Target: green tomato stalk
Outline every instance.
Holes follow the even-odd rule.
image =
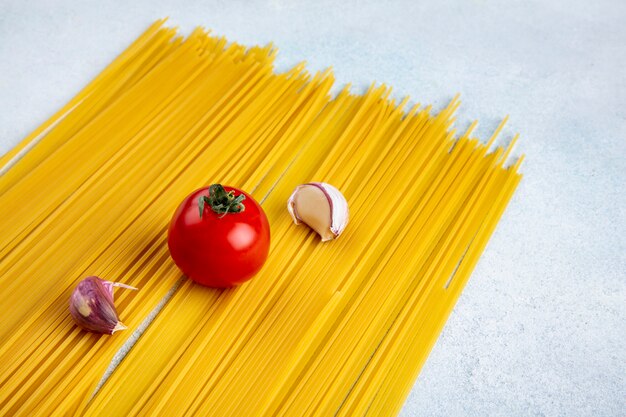
[[[244,194],[237,196],[234,195],[234,191],[227,192],[221,184],[214,184],[209,187],[209,196],[203,196],[199,198],[198,203],[200,219],[202,218],[205,207],[207,204],[215,213],[223,215],[222,217],[229,213],[239,213],[244,211],[245,207],[242,202],[246,198]]]

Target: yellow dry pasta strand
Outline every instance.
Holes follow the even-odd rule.
[[[0,370],[0,386],[4,385],[8,378],[12,376],[16,369],[20,367],[25,360],[28,359],[32,351],[38,349],[45,350],[49,349],[52,342],[52,338],[46,338],[42,337],[34,338],[28,333],[25,333],[12,344],[23,347],[12,352],[10,357],[11,361],[5,360],[2,370]],[[45,310],[48,315],[55,318],[46,324],[46,331],[50,333],[58,332],[61,328],[61,322],[68,318],[66,315],[60,316],[60,309],[51,309]],[[6,349],[9,345],[8,343],[2,347]],[[66,310],[65,305],[62,311]]]
[[[445,298],[441,286],[456,266],[452,259],[461,255],[484,206],[489,204],[490,178],[498,178],[514,144],[489,156],[468,137],[473,125],[449,155],[452,116],[459,104],[457,97],[435,118],[415,108],[402,118],[406,99],[396,106],[387,87],[373,87],[363,96],[351,96],[346,89],[328,104],[328,92],[333,81],[327,72],[310,79],[300,67],[285,77],[269,75],[275,54],[273,46],[245,48],[197,29],[185,41],[164,30],[135,52],[135,59],[52,130],[38,151],[44,162],[10,186],[8,204],[17,204],[18,190],[27,193],[51,175],[60,175],[63,158],[97,152],[93,166],[83,164],[69,181],[83,180],[77,190],[54,184],[49,190],[53,203],[30,220],[0,223],[9,233],[1,249],[0,270],[25,275],[11,287],[17,290],[32,285],[42,294],[52,281],[39,282],[36,276],[52,268],[65,279],[46,299],[29,292],[20,293],[25,309],[10,313],[14,331],[0,346],[0,355],[10,364],[0,374],[10,388],[1,403],[9,412],[28,415],[116,412],[134,415],[186,413],[229,415],[251,412],[239,398],[262,404],[256,414],[284,409],[326,413],[351,391],[346,404],[383,412],[395,409],[428,352],[420,349],[409,370],[400,370],[397,359],[408,354],[402,341],[434,340],[453,298]],[[147,288],[148,295],[120,294],[117,303],[134,328],[180,275],[167,254],[164,207],[174,207],[188,189],[211,182],[217,173],[223,181],[251,190],[262,200],[272,223],[273,241],[267,267],[246,286],[225,292],[209,290],[185,282],[93,401],[88,404],[88,396],[123,339],[86,337],[63,316],[65,300],[78,276],[88,270],[124,277]],[[283,203],[296,184],[319,178],[339,186],[350,200],[352,223],[341,240],[320,246],[315,235],[304,227],[293,227]],[[100,241],[68,238],[91,225],[84,213],[103,216],[97,230],[108,230]],[[154,86],[169,82],[173,71],[185,82],[194,73],[194,84],[170,83],[170,90],[155,98]],[[396,276],[391,297],[381,304],[375,295],[387,276]],[[122,106],[132,96],[155,106],[139,115]],[[361,373],[364,354],[382,342],[386,345]],[[71,263],[52,256],[58,251],[82,254]],[[424,253],[404,265],[401,257],[418,247]],[[94,140],[115,127],[121,129],[106,143]],[[399,376],[384,387],[378,387],[387,370]],[[405,331],[407,327],[428,330],[422,340]],[[49,244],[37,243],[46,230],[58,238]],[[102,199],[119,199],[119,206],[107,212]],[[389,207],[385,192],[406,198]],[[130,361],[152,357],[147,371]],[[458,270],[448,289],[458,291],[461,276]],[[234,83],[245,85],[245,93],[234,99]],[[32,317],[17,318],[30,305],[37,306]],[[399,320],[393,318],[407,305],[417,306]],[[0,290],[0,303],[13,299],[10,291]],[[215,71],[215,78],[201,82],[197,75]],[[168,331],[172,345],[162,344],[161,332]],[[134,156],[144,161],[136,167],[126,165]],[[429,279],[411,280],[413,269]],[[236,156],[240,165],[236,172],[228,161]],[[426,307],[438,313],[436,320],[425,315]],[[195,83],[204,87],[211,97],[202,96]],[[105,188],[104,194],[90,192],[91,186]],[[128,218],[116,220],[115,213],[128,213]],[[391,398],[394,407],[380,407]],[[35,263],[18,260],[25,254]],[[74,226],[64,218],[80,219]],[[32,156],[20,169],[38,159]],[[359,375],[353,390],[349,381]],[[393,333],[383,333],[391,322]],[[502,123],[487,145],[494,142]],[[194,106],[213,109],[205,113]]]
[[[367,126],[364,127],[362,118],[366,117],[367,113],[372,105],[376,105],[385,92],[385,87],[381,87],[375,88],[373,84],[368,91],[364,95],[364,101],[359,110],[347,127],[341,134],[335,143],[333,148],[326,156],[326,158],[318,170],[318,174],[321,178],[330,170],[334,164],[344,153],[345,142],[349,141],[352,137],[352,132],[356,129],[361,131]]]
[[[363,352],[359,354],[352,354],[356,359],[363,358],[367,358],[367,353]],[[397,248],[394,252],[395,259],[400,259],[403,257],[397,252]],[[398,285],[394,283],[394,286],[388,287],[388,291],[393,287],[393,291],[396,291],[396,288],[398,288]],[[416,243],[419,248],[419,242],[412,244],[407,248],[416,248]],[[398,293],[402,294],[406,293],[406,289],[400,289]],[[403,265],[404,270],[412,268],[407,264]],[[395,297],[390,296],[386,297],[390,300],[395,300]],[[379,290],[373,292],[375,294],[382,290],[384,291],[384,287]],[[399,303],[395,301],[391,301],[391,305],[397,304]],[[339,391],[334,395],[340,395],[344,391]],[[324,398],[328,400],[330,398],[327,394]],[[322,409],[321,413],[328,412],[328,410],[324,411]],[[418,250],[419,253],[423,252],[423,250],[419,249]],[[343,372],[344,378],[347,372]],[[395,294],[397,292],[392,292],[389,294]],[[398,276],[394,281],[398,281]],[[326,407],[332,407],[330,404]],[[461,191],[463,188],[461,185]],[[387,313],[385,316],[389,315]],[[367,324],[370,326],[372,324]],[[334,400],[337,401],[337,399]],[[403,255],[406,256],[408,255]]]
[[[81,368],[80,367],[80,362],[81,361],[83,360],[81,356],[81,360],[77,361],[73,364],[72,372],[76,371]],[[38,384],[36,384],[38,387],[38,394],[39,396],[39,392],[43,387]],[[50,374],[46,377],[49,378],[53,377],[53,374]],[[75,327],[70,323],[68,324],[70,328]],[[64,377],[67,378],[69,374],[64,374]],[[30,400],[34,399],[31,397],[29,397]],[[65,313],[66,319],[67,317],[67,313]],[[57,369],[55,369],[54,372],[57,372]],[[155,292],[156,295],[159,292]],[[69,340],[71,339],[67,338],[65,339]],[[30,383],[30,378],[29,381]]]
[[[298,152],[293,159],[283,159],[282,162],[271,167],[270,171],[260,181],[254,188],[254,195],[262,199],[277,185],[279,180],[284,176],[286,170],[290,168],[297,159],[309,149],[314,146],[323,154],[333,145],[333,137],[330,132],[330,127],[334,123],[341,123],[351,115],[350,111],[345,111],[342,106],[354,106],[355,102],[354,98],[350,96],[347,89],[344,89],[335,100],[328,104],[314,120],[312,125],[304,133],[302,139],[302,147]],[[273,207],[267,206],[266,211],[269,217],[274,217],[275,213],[281,213],[284,209],[284,203]],[[312,166],[317,162],[317,158],[311,158],[306,161],[309,165],[298,167],[305,172],[312,172]]]
[[[487,149],[491,148],[493,144],[501,132],[508,121],[509,117],[508,115],[503,118],[503,119],[497,127],[485,146],[486,146]]]
[[[507,161],[513,150],[519,138],[519,134],[515,134],[511,141],[507,147],[501,159],[502,165]]]
[[[432,258],[424,264],[424,268],[434,267],[436,265],[432,261],[436,261],[437,257],[441,257],[442,255],[451,256],[452,251],[441,247],[434,252],[436,258]],[[450,275],[451,269],[446,273],[434,272],[430,270],[420,271],[417,276],[428,276],[426,277],[440,276],[444,278]],[[454,232],[447,231],[445,236],[448,236],[440,242],[439,246],[444,245],[448,245],[451,243],[450,238],[455,236]],[[368,370],[360,375],[365,381],[367,377],[367,372],[374,366],[376,358],[374,358],[368,362]],[[456,226],[467,226],[467,223],[464,223],[464,215],[459,215],[455,222]],[[356,391],[363,388],[358,384],[352,389]],[[481,182],[484,182],[485,178],[481,172],[479,176]],[[363,410],[356,412],[352,410],[347,413],[355,413],[357,414],[362,413]],[[347,410],[349,408],[351,401],[348,401],[345,405]],[[423,297],[425,292],[421,289],[418,293]],[[465,206],[466,214],[469,207]],[[467,239],[471,239],[471,232]],[[479,194],[474,193],[472,198]],[[449,266],[453,268],[454,264]],[[494,160],[492,156],[491,160]],[[459,256],[463,253],[461,252]],[[378,355],[379,350],[377,350]],[[442,284],[441,288],[443,288]]]
[[[60,146],[64,143],[101,111],[111,103],[112,99],[121,94],[135,83],[127,81],[121,73],[118,78],[108,82],[102,87],[92,92],[78,103],[57,125],[31,149],[4,175],[0,177],[0,194],[18,182],[33,169],[37,169],[39,164],[48,157]],[[154,47],[166,51],[170,51],[176,47],[176,42],[170,42],[173,33],[166,31],[161,31],[150,41],[155,43]],[[143,56],[134,57],[133,68],[140,77],[144,74],[149,66],[142,62]],[[141,61],[136,63],[134,61]]]
[[[81,102],[86,97],[90,95],[93,91],[106,84],[109,75],[115,73],[126,61],[131,59],[138,49],[141,50],[142,46],[154,36],[165,21],[159,20],[152,25],[141,35],[123,52],[113,61],[91,82],[63,107],[49,119],[27,136],[12,149],[0,157],[0,169],[4,169],[7,163],[16,156],[19,152],[28,147],[32,140],[38,136]]]
[[[158,383],[171,368],[171,364],[164,367],[160,367],[161,371],[155,378],[153,383],[143,391],[143,395],[136,395],[135,406],[132,410],[128,411],[128,415],[134,415],[144,408],[144,404],[147,399],[157,387],[159,383]],[[142,348],[148,351],[152,350],[150,343],[158,343],[158,339],[154,338],[148,342],[149,344],[144,345],[131,353],[140,354]],[[187,347],[186,345],[180,347],[172,353],[170,363],[180,356]],[[217,291],[213,295],[217,300]],[[212,314],[211,309],[206,314]],[[191,327],[187,331],[191,333],[192,329]],[[100,396],[104,400],[108,400],[105,398]],[[110,408],[107,404],[106,409]],[[129,405],[127,409],[131,409]]]
[[[85,366],[81,372],[87,376],[92,383],[88,386],[88,391],[84,394],[80,391],[72,387],[71,391],[61,392],[57,394],[57,399],[52,401],[47,400],[48,404],[44,403],[49,408],[40,408],[40,415],[46,415],[58,408],[75,410],[81,408],[80,404],[89,399],[94,390],[96,383],[100,378],[104,371],[104,366],[101,366],[100,369]],[[149,313],[150,309],[148,309],[145,314]],[[108,362],[103,364],[108,366]],[[76,388],[80,389],[80,385]],[[69,392],[71,396],[66,393]],[[173,269],[171,272],[174,273]]]
[[[0,412],[5,415],[17,415],[17,410],[38,387],[34,384],[23,384],[16,387],[16,389],[11,396],[4,396],[0,400]],[[46,366],[33,369],[26,378],[40,378],[43,373],[62,365],[64,361],[68,360],[67,356],[61,357],[61,354],[66,346],[70,346],[76,342],[71,339],[66,338],[57,346],[47,360]]]
[[[419,208],[416,209],[419,210]]]
[[[225,383],[223,379],[220,382],[220,384],[224,386],[228,386],[228,384],[226,381]],[[260,346],[259,349],[256,349],[255,352],[260,352]],[[218,395],[220,394],[216,394],[214,395]],[[270,339],[271,341],[271,338]],[[248,344],[249,346],[249,343]]]
[[[415,166],[417,172],[421,169],[419,167],[422,163],[423,165],[424,158],[428,158],[428,153],[424,151],[423,157],[419,160],[423,162],[418,162],[418,165]],[[394,176],[398,174],[394,171],[390,171],[388,175]],[[366,200],[368,197],[368,195],[369,194],[365,193],[361,196]],[[431,159],[429,165],[432,166],[432,165],[436,159]],[[380,183],[385,184],[384,177],[382,177],[382,181],[380,181]],[[399,218],[400,214],[393,214],[398,218]],[[367,204],[367,201],[364,201],[363,204]],[[363,183],[367,183],[366,179]],[[358,200],[354,202],[358,204]],[[443,150],[441,147],[439,148]]]
[[[252,282],[249,284],[254,284]]]
[[[371,140],[369,136],[375,136],[378,131],[384,129],[382,121],[387,119],[390,121],[394,119],[387,117],[393,104],[386,103],[386,100],[380,100],[376,102],[365,120],[361,120],[356,131],[352,132],[352,139],[350,146],[354,148],[355,152],[343,152],[338,154],[338,157],[330,169],[325,175],[326,178],[334,178],[337,171],[343,168],[353,160],[362,161],[363,154],[371,147],[365,145]],[[373,139],[372,142],[377,143]]]
[[[356,134],[355,143],[356,147],[355,152],[341,154],[331,171],[327,174],[329,178],[336,177],[335,173],[345,168],[345,166],[355,164],[349,175],[354,177],[360,166],[369,165],[369,160],[367,156],[373,154],[377,155],[384,146],[388,131],[393,127],[393,131],[400,126],[401,118],[402,108],[396,107],[395,102],[390,102],[382,101],[377,106],[370,125],[364,123],[366,130],[362,130]],[[344,194],[349,196],[350,192],[345,186],[345,184],[350,182],[352,178],[344,179]]]
[[[18,202],[20,193],[34,193],[40,179],[35,175],[28,175],[24,180],[11,189],[5,194],[0,199],[8,198],[8,204],[14,201]],[[84,144],[79,144],[82,146],[80,150],[67,147],[68,143],[63,146],[67,152],[73,152],[76,169],[79,169],[89,163],[101,165],[92,159],[97,156],[102,162],[104,157],[110,155],[102,151],[96,155],[89,153],[89,147]],[[42,204],[38,204],[32,211],[30,218],[42,217],[47,209],[48,212],[53,204],[59,202],[59,197],[62,197],[64,194],[57,195],[51,194],[51,198],[47,200],[42,200]],[[57,187],[69,191],[82,178],[78,177],[70,176],[65,181],[53,184],[50,188],[53,194]],[[19,228],[20,222],[10,223],[19,213],[19,209],[17,213],[7,216],[6,221],[0,228],[4,234],[12,235],[16,231],[14,225],[17,224]],[[108,133],[106,128],[96,125],[95,129],[99,129],[98,134],[88,137],[89,141],[93,141],[101,138],[104,134]],[[59,169],[65,169],[62,158],[51,167],[52,171],[56,173]],[[186,82],[180,83],[176,83],[177,79],[175,77],[171,77],[173,84],[179,86],[173,91],[177,92],[182,90],[186,86]],[[134,127],[132,133],[138,131],[137,123],[130,123],[128,119],[124,121]],[[157,102],[158,94],[153,91],[151,101]],[[160,82],[161,87],[160,91],[169,91],[165,87],[164,82]],[[129,105],[124,111],[132,111],[133,106]],[[165,106],[159,103],[155,107],[156,110]],[[120,131],[113,137],[120,137],[124,134]],[[132,117],[135,118],[142,113],[137,111],[137,114],[133,114]],[[148,112],[153,111],[151,107],[146,106]],[[98,118],[97,120],[102,124],[104,118]],[[115,124],[109,124],[108,129]],[[143,101],[143,104],[147,104],[147,101]],[[132,99],[132,95],[127,98]]]
[[[55,383],[50,382],[50,390],[45,396],[43,402],[37,405],[37,412],[42,415],[47,415],[57,409],[64,399],[67,399],[68,393],[72,393],[83,386],[89,386],[92,391],[108,364],[110,359],[119,346],[110,344],[112,345],[106,346],[102,345],[89,349],[89,359],[84,354],[70,367],[68,372],[61,374],[58,381]],[[142,311],[137,318],[130,321],[125,320],[130,328],[139,324],[142,318],[149,313],[153,306],[165,295],[163,291],[155,291],[150,295],[150,299],[144,300]],[[168,265],[164,262],[168,255],[167,254],[158,259],[161,265]],[[168,271],[173,273],[177,272],[174,266],[169,265]],[[152,277],[158,279],[161,274],[158,270]],[[142,288],[142,290],[149,291],[154,290],[148,286]],[[124,314],[125,310],[122,302],[119,310]]]
[[[139,397],[141,391],[137,391],[137,387],[130,382],[127,390],[115,390],[115,396],[116,402],[102,404],[102,401],[110,400],[114,398],[107,398],[108,389],[114,383],[127,383],[126,379],[134,375],[130,372],[123,372],[122,369],[118,369],[88,407],[85,412],[90,415],[103,413],[105,407],[108,413],[113,413],[117,410],[130,409],[135,398]],[[135,362],[129,364],[129,370],[141,373],[143,369],[152,368],[160,362],[149,361],[150,359],[167,358],[167,354],[175,354],[177,350],[177,345],[169,344],[164,344],[162,338],[155,338],[146,342],[142,336],[142,346],[136,346],[128,355],[127,359]],[[192,305],[198,308],[204,307],[210,311],[210,306],[214,304],[218,292],[205,289],[195,288],[191,285],[186,285],[177,292],[177,296],[189,295],[193,289],[195,293],[203,292],[202,297],[196,297],[192,299],[186,297],[187,306]],[[187,333],[193,329],[196,324],[190,321],[186,321],[175,328],[168,331],[168,338],[183,339]],[[151,354],[145,357],[148,361],[140,360],[141,347],[145,347]],[[162,326],[167,319],[160,315],[151,326]]]
[[[295,374],[294,376],[293,372],[290,372],[292,380],[294,377],[295,379]],[[277,407],[277,404],[274,404],[273,408],[274,406],[274,408]],[[296,358],[297,357],[300,359],[299,355],[296,354]],[[272,398],[271,396],[270,398]],[[277,399],[276,401],[278,401]],[[405,154],[406,156],[406,153]]]
[[[361,178],[359,185],[359,187],[353,192],[363,198],[367,198],[367,194],[365,194],[363,189],[373,181],[372,185],[379,183],[385,183],[385,181],[390,181],[394,177],[389,177],[386,172],[381,172],[380,175],[374,175],[380,167],[384,167],[383,162],[389,163],[393,163],[397,158],[401,158],[413,152],[416,146],[418,146],[422,138],[422,133],[427,125],[429,117],[427,109],[418,113],[413,119],[404,119],[408,121],[406,129],[408,129],[405,133],[399,129],[396,134],[391,137],[384,150],[378,153],[378,158],[370,164],[363,162],[359,162],[363,167],[370,168],[361,175],[355,175],[356,170],[352,172],[347,181],[354,181],[355,178]],[[399,139],[401,133],[403,133],[412,139],[400,141],[400,146],[395,145],[395,141]],[[435,147],[429,147],[422,150],[425,155],[433,151]],[[419,159],[417,163],[421,164],[423,160]],[[419,165],[415,165],[415,170],[419,169]],[[433,146],[437,142],[432,142]]]
[[[390,115],[386,123],[380,126],[380,129],[375,133],[373,138],[367,139],[376,143],[376,146],[367,147],[363,145],[363,156],[359,157],[357,164],[346,181],[346,183],[351,183],[356,184],[356,178],[367,178],[369,173],[373,171],[373,167],[377,165],[381,158],[388,154],[391,147],[393,147],[400,136],[405,133],[405,129],[409,128],[408,120],[412,120],[412,115],[418,108],[412,110],[404,121],[402,119],[403,109],[407,101],[406,99],[396,107],[393,107]],[[352,188],[348,187],[344,187],[344,193],[348,195],[352,195]],[[389,139],[383,140],[381,136]],[[360,184],[365,184],[362,180]]]
[[[11,284],[9,284],[7,290],[10,290]],[[103,198],[106,194],[107,193],[103,193]],[[104,201],[106,200],[101,200]]]
[[[435,339],[438,335],[444,322],[448,315],[449,311],[446,314],[442,314],[440,321],[441,324],[437,330],[433,332],[432,336],[432,342],[428,343],[431,347]],[[398,389],[396,396],[401,395],[402,395],[403,398],[406,394],[403,391],[399,390]],[[424,358],[425,360],[425,355],[429,352],[427,351],[425,352],[424,353]],[[450,306],[448,310],[451,310],[453,303]],[[403,380],[407,380],[405,376]],[[385,407],[386,410],[390,407]],[[423,364],[423,360],[420,364],[420,368],[422,362]],[[445,306],[445,303],[442,304]],[[406,381],[405,384],[406,386]]]
[[[282,390],[293,383],[298,374],[301,373],[306,363],[310,361],[318,347],[322,342],[330,328],[338,316],[341,310],[338,305],[343,294],[339,291],[333,295],[328,303],[310,326],[305,335],[300,340],[294,350],[294,354],[288,359],[288,363],[285,367],[288,371],[278,382],[271,387],[264,387],[270,391],[266,393],[265,401],[262,406],[256,410],[256,415],[268,415],[272,409],[276,407],[275,402],[279,400]]]
[[[431,333],[431,340],[428,347],[422,355],[423,360],[430,349],[447,318],[462,287],[469,276],[469,272],[477,260],[478,256],[482,251],[499,217],[503,211],[516,185],[516,181],[508,181],[503,191],[499,193],[499,197],[496,199],[497,203],[493,205],[489,215],[493,219],[487,219],[481,224],[482,231],[472,245],[475,249],[464,258],[463,262],[467,266],[461,271],[456,271],[464,277],[459,279],[460,286],[457,293],[452,297],[451,301],[447,302],[443,307],[446,311],[440,315],[436,325],[436,330]],[[372,408],[375,410],[389,410],[389,406],[380,396],[378,402],[379,408]],[[403,387],[404,389],[399,391],[400,395],[406,395],[406,382]],[[397,401],[392,403],[397,411],[398,406]],[[381,404],[384,408],[380,409]],[[373,407],[376,407],[376,402]]]
[[[316,80],[322,78],[317,87],[326,92],[326,94],[319,94],[316,100],[309,102],[309,107],[319,109],[313,112],[309,111],[300,113],[302,118],[301,120],[294,120],[289,124],[286,125],[285,140],[278,143],[278,148],[273,152],[277,157],[274,159],[265,159],[259,164],[255,172],[251,173],[249,180],[252,186],[252,194],[261,200],[266,194],[267,190],[259,190],[260,183],[263,181],[271,182],[276,178],[270,173],[280,173],[284,172],[284,168],[298,148],[304,145],[305,140],[301,139],[297,141],[289,138],[301,136],[303,131],[310,125],[320,112],[320,107],[328,102],[329,98],[328,93],[334,81],[334,79],[328,71],[325,72],[316,74],[315,78],[311,82],[312,86],[316,84]]]
[[[276,121],[267,131],[263,132],[263,135],[276,138],[284,136],[284,129],[288,126],[288,122],[291,117],[298,117],[306,112],[302,112],[303,108],[299,108],[303,105],[305,110],[309,105],[316,102],[310,100],[312,94],[317,95],[320,91],[315,79],[307,84],[300,92],[291,91],[288,93],[290,98],[287,105],[289,109],[284,117]],[[263,141],[259,144],[266,144],[265,148],[252,147],[248,151],[251,158],[255,158],[255,155],[267,155],[271,149],[271,153],[275,153],[280,149],[279,145],[281,141],[269,141],[265,142]],[[252,165],[248,171],[239,173],[245,178],[249,178],[255,172],[259,170],[259,165],[265,162],[268,158],[256,157],[256,163]],[[241,136],[246,136],[246,132],[240,132]],[[240,181],[234,182],[239,185]],[[262,117],[262,113],[260,113],[259,117]],[[302,79],[306,80],[307,76]],[[288,143],[290,141],[283,141]]]
[[[304,400],[302,402],[302,404],[305,404],[306,402],[311,400],[311,395],[307,395],[303,396]],[[456,164],[460,167],[463,163],[463,159],[460,160],[461,164]],[[310,388],[311,387],[315,386],[315,384],[310,384]],[[444,189],[447,187],[443,187],[440,189]],[[376,273],[373,274],[376,275]],[[358,274],[357,276],[359,276]],[[307,406],[308,408],[308,405]]]

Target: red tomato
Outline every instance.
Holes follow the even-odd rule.
[[[270,243],[270,230],[268,220],[261,206],[248,194],[235,188],[215,184],[210,187],[197,190],[184,199],[176,211],[169,226],[168,243],[170,254],[176,264],[189,278],[202,285],[213,287],[231,287],[242,283],[250,279],[260,270],[268,255]]]

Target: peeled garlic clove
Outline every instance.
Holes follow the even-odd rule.
[[[74,290],[70,298],[69,309],[74,321],[81,327],[86,330],[98,333],[112,334],[116,331],[126,329],[126,326],[119,321],[118,315],[113,302],[113,287],[121,287],[129,289],[137,290],[137,288],[124,284],[103,280],[95,276],[90,276],[81,281]]]
[[[309,183],[297,186],[288,201],[287,208],[295,223],[296,224],[304,223],[318,233],[324,241],[335,239],[342,233],[348,222],[349,216],[348,205],[346,199],[338,189],[331,185],[326,183]]]

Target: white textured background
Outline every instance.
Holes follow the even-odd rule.
[[[167,16],[186,33],[199,24],[247,45],[274,41],[279,48],[279,68],[284,68],[306,58],[313,70],[333,65],[339,84],[353,82],[358,90],[375,80],[393,85],[398,96],[408,94],[417,101],[441,106],[459,91],[463,101],[457,124],[463,129],[474,117],[482,121],[478,133],[486,137],[505,113],[512,117],[504,136],[505,143],[518,130],[522,135],[516,153],[525,153],[524,179],[410,395],[401,416],[423,416],[622,416],[626,414],[626,103],[626,1],[508,1],[472,0],[419,2],[414,0],[390,2],[340,1],[44,1],[0,0],[0,153],[4,153],[59,108],[157,18]]]

